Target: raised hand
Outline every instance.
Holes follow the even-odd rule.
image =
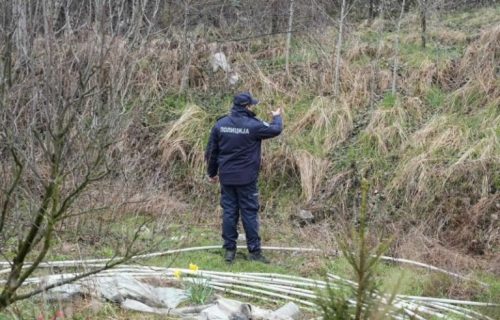
[[[273,111],[271,111],[272,116],[275,117],[273,116],[277,116],[281,115],[282,111],[282,109],[280,106],[279,108]]]

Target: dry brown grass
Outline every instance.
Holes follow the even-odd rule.
[[[308,202],[316,195],[319,188],[324,177],[325,172],[330,162],[322,157],[312,154],[306,150],[294,149],[287,147],[283,147],[273,150],[265,145],[263,153],[263,163],[261,175],[268,178],[273,177],[281,177],[280,180],[285,179],[292,179],[296,176],[300,184],[302,192],[303,201]]]
[[[422,109],[423,105],[420,99],[416,97],[400,97],[396,97],[394,106],[381,106],[372,113],[369,123],[364,131],[375,143],[380,154],[386,154],[391,151],[402,149],[407,145],[410,133],[411,123],[420,121],[423,117],[423,113]]]
[[[408,115],[401,105],[399,105],[389,108],[380,108],[375,111],[372,116],[370,122],[365,130],[366,133],[376,141],[378,152],[385,155],[388,151],[398,147],[407,140],[407,130],[406,128],[408,119]]]
[[[353,121],[350,108],[345,100],[336,101],[325,97],[316,97],[311,105],[303,115],[295,119],[291,119],[291,123],[288,127],[285,138],[285,146],[271,151],[267,147],[264,152],[263,171],[264,175],[277,173],[282,176],[289,174],[299,177],[303,197],[306,202],[310,201],[317,192],[323,180],[330,161],[326,158],[326,154],[347,139],[353,127]]]
[[[446,116],[436,117],[411,135],[401,149],[411,154],[400,162],[400,165],[396,168],[394,177],[388,186],[392,193],[396,190],[405,190],[404,195],[405,200],[415,205],[426,201],[428,197],[433,195],[442,191],[442,183],[436,182],[445,180],[447,164],[446,166],[447,159],[443,159],[441,153],[444,149],[451,153],[457,152],[467,143],[468,137],[468,131],[458,126]],[[418,152],[412,154],[409,150],[417,150]]]
[[[332,150],[341,143],[343,143],[348,138],[352,131],[354,126],[353,115],[353,111],[351,111],[357,107],[352,105],[353,102],[341,97],[338,107],[334,111],[333,115],[334,123],[334,135],[330,137],[329,143],[325,146],[328,150]]]
[[[423,221],[422,223],[414,227],[408,233],[401,233],[397,235],[398,239],[395,250],[393,254],[402,258],[418,261],[425,261],[432,265],[439,266],[453,272],[470,271],[487,266],[484,262],[475,258],[448,248],[442,245],[438,238],[433,235],[428,237],[426,233],[429,228],[427,224],[429,221]]]
[[[159,218],[164,217],[169,217],[173,222],[177,216],[177,218],[181,218],[190,208],[189,204],[181,201],[169,192],[157,190],[148,190],[150,191],[137,193],[131,195],[126,206],[122,209],[126,212],[140,212],[143,214]]]
[[[500,167],[500,153],[497,130],[500,124],[498,114],[489,110],[481,112],[483,121],[477,128],[454,116],[440,116],[432,118],[420,129],[411,134],[401,150],[406,154],[396,169],[392,180],[387,187],[388,193],[392,199],[402,197],[398,200],[407,205],[408,214],[424,212],[426,221],[424,230],[419,231],[447,244],[448,250],[452,247],[464,254],[484,255],[498,247],[500,230],[497,219],[493,213],[499,203],[498,193],[494,193],[493,183]],[[440,248],[440,261],[443,265],[445,255]],[[478,139],[476,130],[483,132]],[[465,265],[465,260],[460,260],[456,262]]]
[[[430,59],[426,59],[421,61],[420,65],[417,70],[411,70],[407,76],[405,77],[403,82],[405,87],[412,89],[412,94],[416,96],[422,95],[426,93],[427,89],[432,85],[436,78],[439,69],[436,62],[430,60]]]
[[[498,97],[500,93],[498,74],[498,57],[500,57],[500,26],[499,25],[483,31],[479,39],[469,45],[461,61],[460,70],[463,77],[469,79],[469,83],[478,83],[485,94]]]
[[[335,105],[334,101],[326,97],[317,97],[312,103],[304,115],[290,126],[290,132],[293,134],[300,134],[313,129],[320,130],[325,130],[331,126],[332,120],[332,114],[334,113]]]
[[[195,105],[188,105],[181,115],[169,128],[160,141],[159,147],[162,153],[162,159],[164,167],[169,167],[175,160],[187,163],[189,167],[193,169],[197,172],[203,168],[204,164],[204,146],[200,137],[206,134],[204,131],[207,125],[207,113],[199,107]]]
[[[460,72],[459,67],[460,62],[457,58],[453,60],[445,61],[441,63],[441,67],[437,71],[436,76],[435,83],[445,91],[450,92],[457,89],[464,84],[464,79],[460,76]]]
[[[386,69],[383,69],[378,71],[375,79],[376,81],[376,89],[380,92],[386,92],[391,87],[392,79],[392,75],[391,71]]]
[[[430,38],[437,42],[441,44],[448,45],[459,45],[465,43],[467,40],[467,33],[457,30],[453,30],[446,28],[438,28],[429,32]]]
[[[358,40],[359,41],[353,41],[352,40],[351,45],[346,54],[347,60],[351,62],[359,59],[365,57],[374,58],[377,54],[377,48],[369,45]]]
[[[448,168],[448,176],[452,175],[457,167],[472,162],[486,162],[490,161],[499,162],[498,158],[500,154],[500,143],[498,134],[495,130],[495,126],[498,130],[500,126],[500,115],[493,123],[492,127],[484,129],[484,137],[478,140],[473,142],[474,143],[461,151],[461,156]]]
[[[261,173],[262,176],[269,177],[275,175],[283,177],[297,174],[297,169],[295,166],[294,155],[294,151],[291,147],[286,144],[283,144],[277,148],[272,148],[266,141],[263,145],[263,155]]]
[[[409,141],[404,147],[405,149],[412,148],[424,148],[431,153],[445,148],[455,150],[459,150],[467,140],[467,131],[456,124],[453,118],[446,116],[439,116],[433,118],[420,129],[416,131],[409,137]]]
[[[325,138],[322,144],[325,152],[331,150],[346,139],[352,130],[353,126],[353,119],[352,112],[347,100],[342,98],[338,101],[325,97],[316,97],[304,115],[291,124],[289,133],[293,136],[297,136],[324,133]]]
[[[498,209],[497,205],[500,204],[500,194],[488,194],[483,197],[474,205],[464,208],[461,213],[454,216],[449,230],[443,232],[442,237],[446,242],[453,247],[463,248],[465,244],[465,253],[477,255],[483,255],[487,252],[494,252],[500,241],[500,223],[498,215]]]
[[[299,170],[302,192],[305,201],[310,201],[317,192],[320,185],[324,177],[324,175],[329,163],[328,161],[319,157],[315,156],[304,150],[302,150],[295,153],[295,163]]]
[[[351,69],[345,67],[342,76],[343,81],[341,86],[343,93],[339,100],[346,104],[353,110],[362,110],[366,108],[369,103],[371,94],[370,85],[373,79],[377,80],[378,75],[374,73],[374,70],[370,67]]]

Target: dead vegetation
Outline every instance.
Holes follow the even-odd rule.
[[[181,115],[169,128],[160,141],[159,147],[162,151],[162,163],[167,168],[176,161],[184,162],[192,168],[199,170],[203,165],[203,154],[204,146],[199,139],[200,135],[207,135],[199,129],[206,127],[207,117],[206,112],[195,105],[188,105]]]
[[[262,64],[263,59],[275,59],[282,53],[273,51],[263,43],[259,50],[249,54],[248,46],[227,43],[223,50],[234,59],[234,66],[245,79],[245,86],[253,89],[262,100],[286,105],[284,136],[275,142],[265,144],[262,176],[283,192],[283,180],[302,194],[302,204],[324,207],[317,212],[332,212],[325,207],[333,205],[339,217],[348,217],[356,186],[354,176],[361,174],[374,179],[382,202],[376,208],[385,212],[383,216],[397,216],[396,225],[405,230],[417,226],[426,226],[419,230],[428,243],[445,243],[462,254],[488,255],[498,248],[499,226],[494,211],[498,209],[498,187],[499,153],[498,128],[500,124],[497,67],[500,29],[494,27],[483,31],[480,37],[469,44],[461,58],[425,59],[415,66],[405,65],[401,83],[403,93],[396,94],[393,102],[385,101],[383,94],[391,85],[391,68],[380,68],[352,63],[364,57],[372,59],[380,54],[380,61],[392,54],[390,41],[374,46],[356,42],[343,59],[341,73],[341,96],[336,99],[323,95],[332,86],[333,70],[329,64],[320,65],[313,60],[322,61],[328,53],[320,48],[316,57],[306,56],[304,63],[291,65],[291,72],[301,76],[289,79],[274,66]],[[184,166],[189,168],[190,174],[180,174],[181,180],[191,179],[190,186],[206,190],[193,176],[203,174],[203,149],[214,114],[209,110],[188,103],[174,121],[166,125],[158,144],[158,149],[165,172]],[[221,75],[211,74],[203,66],[208,54],[208,46],[199,44],[191,62],[198,70],[199,85],[193,84],[203,91],[213,89],[212,80]],[[145,68],[154,67],[157,71],[143,71],[141,83],[155,82],[158,72],[170,75],[169,83],[177,83],[173,64],[165,63],[157,68],[155,64],[145,64]],[[177,48],[168,43],[153,51],[157,63],[174,60]],[[463,33],[442,30],[432,36],[446,43],[464,43]],[[302,104],[298,103],[308,85],[321,93]],[[433,102],[425,99],[433,87],[444,97]],[[403,236],[396,252],[406,256],[404,241],[412,241]],[[372,98],[376,107],[370,109]],[[353,163],[357,170],[351,173]]]
[[[328,165],[327,160],[316,157],[312,155],[306,151],[299,151],[295,153],[295,163],[299,170],[300,174],[301,187],[304,198],[306,201],[310,201],[317,192]]]
[[[498,58],[500,55],[500,26],[496,26],[482,31],[479,39],[471,43],[467,48],[461,61],[460,70],[463,77],[469,79],[467,84],[470,85],[478,84],[484,93],[498,100],[499,95],[500,95],[498,83]]]

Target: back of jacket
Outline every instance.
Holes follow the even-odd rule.
[[[208,167],[208,175],[211,177],[218,175],[221,183],[227,185],[243,185],[248,184],[257,180],[260,167],[261,157],[261,140],[278,136],[282,130],[282,120],[281,116],[277,116],[273,117],[273,121],[269,124],[256,118],[254,113],[242,106],[234,105],[231,111],[231,114],[218,120],[212,130],[205,155]]]

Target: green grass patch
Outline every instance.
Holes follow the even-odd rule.
[[[443,19],[445,25],[451,29],[459,30],[469,32],[473,32],[486,27],[496,25],[500,22],[500,4],[495,6],[488,6],[480,9],[472,10],[466,10],[450,14]]]
[[[363,43],[376,44],[380,40],[381,36],[382,35],[378,32],[374,30],[367,30],[365,31],[360,33],[360,38]]]
[[[280,264],[281,259],[285,259],[286,255],[279,253],[267,252],[263,253],[272,261],[271,265],[247,260],[248,256],[248,252],[244,249],[238,249],[236,258],[233,264],[229,265],[224,261],[224,251],[221,244],[221,249],[215,249],[175,254],[167,256],[148,260],[148,264],[150,264],[161,267],[188,269],[190,264],[196,264],[201,271],[206,270],[229,272],[257,272],[270,273],[297,274],[297,270],[295,272]],[[294,263],[287,262],[288,267],[295,265],[296,259]]]
[[[153,127],[162,127],[170,121],[175,120],[178,116],[179,111],[185,108],[188,102],[186,95],[182,95],[175,93],[166,94],[162,101],[160,101],[148,112],[144,116],[144,121],[148,126]]]
[[[153,127],[163,127],[170,122],[178,119],[186,108],[188,104],[194,104],[199,106],[209,114],[209,119],[215,121],[216,118],[225,114],[228,112],[232,104],[233,95],[229,93],[217,92],[202,94],[194,92],[190,93],[184,93],[180,94],[176,92],[172,92],[166,94],[150,111],[145,114],[145,118],[144,120],[147,125]]]
[[[426,48],[422,48],[420,44],[415,42],[409,43],[402,43],[400,48],[401,56],[401,60],[406,63],[407,63],[410,68],[419,68],[424,62],[429,61],[437,63],[438,65],[445,66],[445,62],[451,60],[460,58],[462,56],[463,48],[455,47],[444,47],[432,42],[427,44]]]
[[[433,110],[434,111],[439,111],[443,106],[445,102],[446,96],[446,95],[440,88],[436,86],[432,86],[427,92],[425,96],[425,100],[428,106],[429,105]]]
[[[380,107],[384,109],[388,109],[394,107],[396,104],[398,98],[397,95],[390,93],[386,93],[380,103]]]
[[[383,179],[390,170],[395,158],[391,153],[385,154],[381,153],[378,147],[378,141],[372,136],[364,132],[359,135],[357,140],[346,148],[337,152],[334,156],[334,164],[336,172],[341,172],[352,169],[354,167],[359,171],[369,171],[372,178],[376,180]]]

